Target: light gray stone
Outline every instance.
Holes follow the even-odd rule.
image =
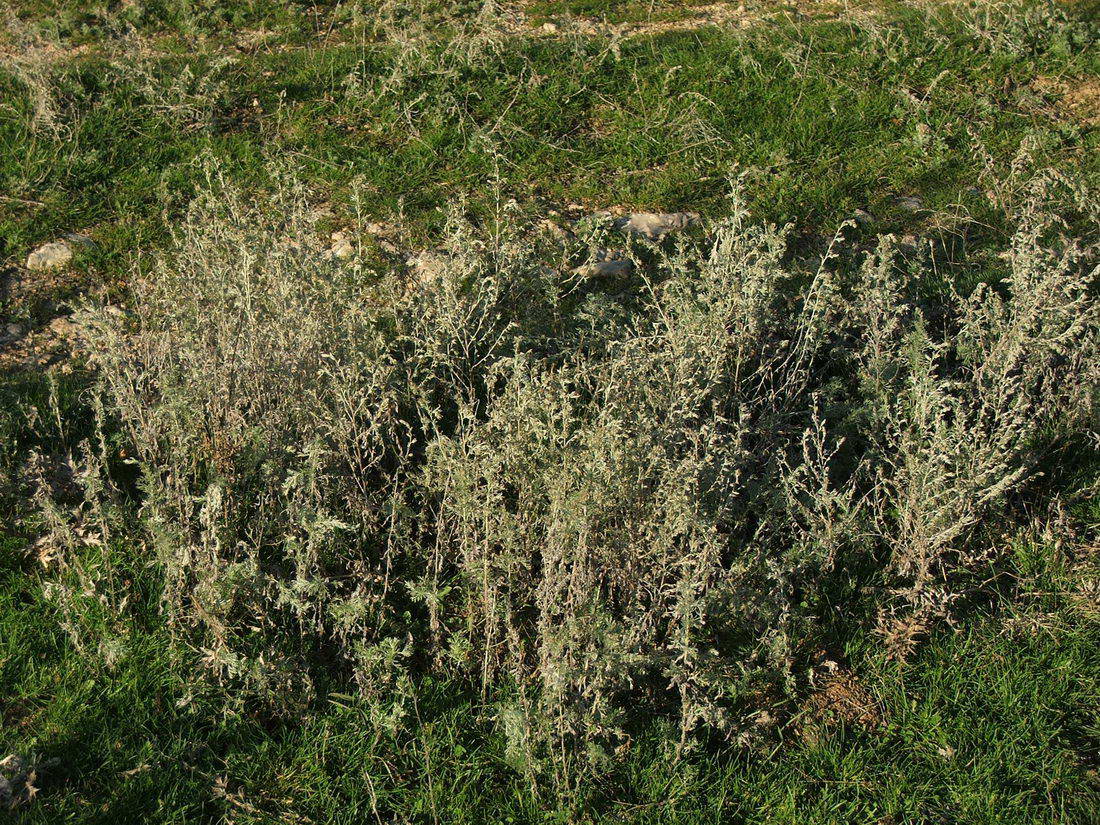
[[[595,259],[572,270],[574,274],[580,277],[590,278],[603,277],[617,277],[629,275],[633,272],[634,266],[632,260],[617,257],[617,253],[602,252]]]
[[[354,256],[356,250],[353,244],[345,237],[341,237],[335,238],[332,246],[328,251],[329,257],[341,260],[345,260]]]
[[[700,222],[701,218],[699,214],[694,212],[678,212],[676,213],[634,213],[618,219],[613,224],[615,228],[626,233],[645,237],[651,240],[660,240],[672,232],[681,231]]]
[[[26,268],[31,271],[42,271],[62,268],[70,263],[73,257],[73,250],[66,241],[54,241],[42,245],[30,253],[26,262]]]
[[[431,250],[426,250],[410,256],[406,262],[421,282],[427,284],[438,281],[443,277],[450,262],[449,258],[445,253]]]

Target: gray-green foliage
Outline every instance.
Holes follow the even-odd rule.
[[[967,534],[992,514],[1037,470],[1038,454],[1053,436],[1090,430],[1097,382],[1096,250],[1059,237],[1060,221],[1043,209],[1041,198],[1053,184],[1040,181],[1023,203],[1019,229],[1005,255],[1008,273],[999,284],[982,283],[969,295],[951,294],[952,315],[938,323],[933,312],[905,311],[900,284],[892,283],[888,246],[866,265],[860,311],[866,319],[866,343],[859,359],[875,424],[869,429],[877,445],[877,530],[891,553],[891,570],[907,616],[882,626],[891,642],[905,648],[957,598],[960,575],[996,555],[995,548],[970,546]]]
[[[341,261],[317,249],[305,197],[292,182],[262,205],[214,180],[175,231],[175,250],[139,266],[132,317],[93,311],[86,326],[109,412],[120,419],[141,473],[141,515],[163,584],[162,602],[180,642],[197,648],[213,682],[237,698],[261,697],[278,709],[308,698],[323,664],[341,660],[357,680],[378,725],[396,726],[407,709],[413,667],[462,675],[494,700],[516,764],[571,782],[627,733],[631,708],[665,713],[678,722],[682,747],[704,729],[749,738],[753,697],[784,687],[798,658],[810,651],[833,594],[869,592],[867,610],[899,650],[952,603],[988,550],[971,537],[1028,479],[1050,438],[1086,431],[1096,379],[1095,249],[1069,243],[1051,213],[1048,185],[1033,192],[1005,260],[1004,279],[964,294],[922,295],[912,270],[898,264],[887,236],[861,267],[804,267],[788,261],[783,230],[752,224],[735,189],[729,216],[670,249],[634,241],[637,275],[619,282],[573,281],[563,275],[604,237],[600,228],[563,251],[522,225],[506,205],[490,229],[475,230],[454,209],[438,268],[418,276],[366,253]],[[89,580],[69,593],[74,603],[108,585]],[[114,495],[106,484],[89,501]]]

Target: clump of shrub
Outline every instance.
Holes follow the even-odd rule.
[[[892,237],[883,237],[860,265],[807,269],[788,253],[783,229],[753,224],[735,188],[728,217],[665,246],[630,240],[637,267],[629,277],[577,281],[569,273],[603,240],[599,229],[560,250],[504,208],[492,227],[477,229],[453,209],[439,265],[420,275],[365,252],[344,261],[313,247],[307,198],[291,184],[262,204],[214,180],[175,231],[175,249],[138,267],[131,315],[92,311],[85,326],[101,379],[105,413],[116,418],[140,477],[136,504],[169,625],[226,695],[286,711],[338,670],[356,681],[377,725],[399,726],[417,672],[462,679],[492,702],[517,764],[568,784],[611,755],[642,711],[672,719],[686,748],[704,731],[751,739],[760,698],[786,691],[843,600],[846,622],[879,627],[899,656],[968,589],[993,550],[973,537],[1025,490],[1052,442],[1088,430],[1097,381],[1096,249],[1067,240],[1043,186],[1035,189],[999,271],[967,295],[946,287],[930,295],[921,273],[896,261]],[[105,586],[103,573],[68,592],[76,601]],[[60,569],[80,563],[79,542],[70,541]],[[91,498],[124,499],[107,478]]]

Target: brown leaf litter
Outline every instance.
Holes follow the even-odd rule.
[[[876,731],[884,725],[884,719],[881,707],[854,672],[824,656],[820,665],[813,673],[814,689],[806,699],[796,729],[803,740],[813,742],[819,739],[825,728],[840,725],[868,732]]]

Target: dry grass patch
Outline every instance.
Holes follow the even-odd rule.
[[[1056,98],[1056,110],[1063,117],[1086,126],[1100,125],[1100,78],[1090,77],[1075,80],[1066,78],[1040,77],[1032,85],[1040,94]]]
[[[825,671],[816,687],[805,700],[798,722],[798,732],[803,740],[809,742],[819,741],[828,727],[840,725],[866,732],[873,732],[880,729],[884,723],[881,706],[870,693],[862,681],[849,670],[830,661],[832,668]]]

